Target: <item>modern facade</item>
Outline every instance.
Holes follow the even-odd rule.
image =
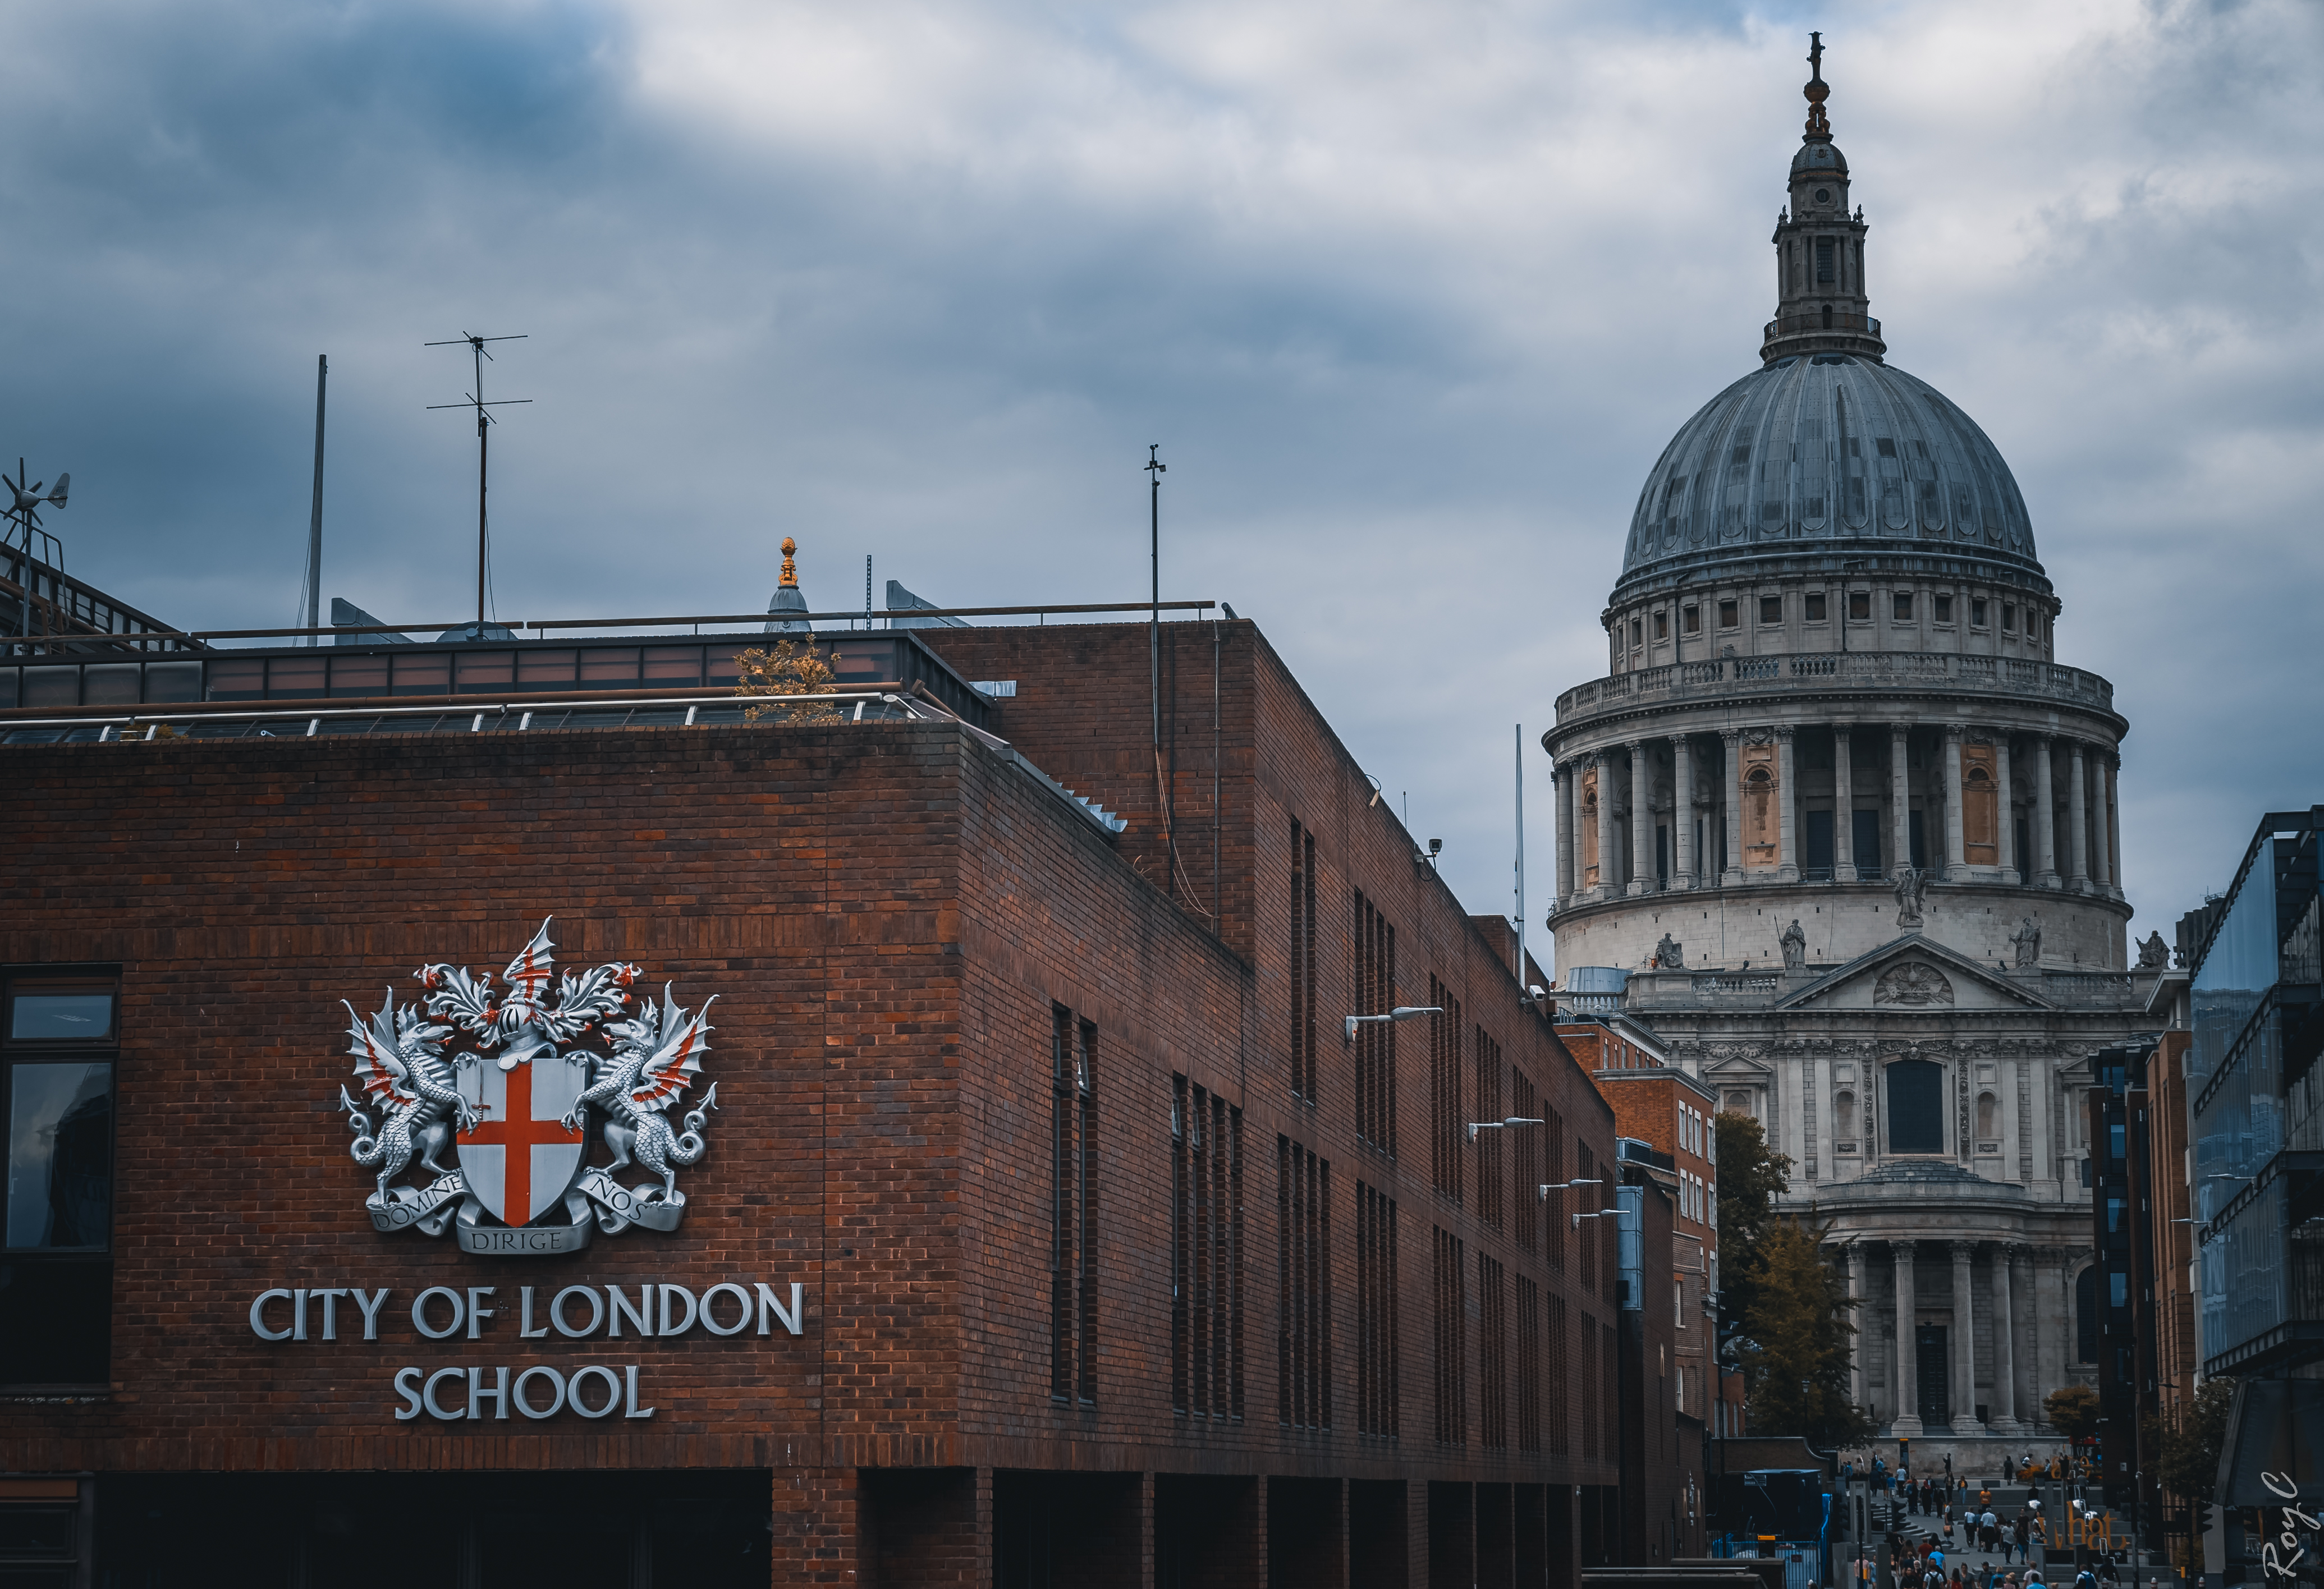
[[[1646,1024],[1726,1108],[1756,1116],[1794,1169],[1783,1208],[1824,1219],[1860,1308],[1857,1394],[1884,1432],[1975,1463],[2041,1429],[2043,1395],[2096,1370],[2084,1332],[2091,1250],[2085,1108],[2092,1053],[2140,1030],[2154,975],[2127,954],[2115,774],[2126,723],[2106,681],[2062,660],[2064,602],[2037,556],[2032,518],[1999,449],[1954,401],[1888,363],[1888,331],[1869,314],[1868,225],[1827,115],[1820,50],[1773,239],[1778,295],[1754,368],[1689,418],[1646,475],[1604,617],[1609,673],[1563,693],[1543,745],[1556,763],[1557,901],[1552,919],[1561,984]]]

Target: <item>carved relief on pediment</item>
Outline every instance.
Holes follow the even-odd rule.
[[[1920,961],[1907,961],[1894,967],[1880,977],[1874,989],[1875,1005],[1921,1007],[1941,1005],[1950,1006],[1955,1002],[1954,989],[1949,979],[1934,967]]]

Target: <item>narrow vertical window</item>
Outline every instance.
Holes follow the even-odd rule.
[[[1398,1369],[1397,1289],[1396,1204],[1392,1198],[1359,1181],[1357,1188],[1357,1354],[1358,1433],[1394,1439],[1399,1433],[1400,1382]]]
[[[1465,1384],[1466,1244],[1439,1227],[1434,1231],[1433,1292],[1434,1374],[1434,1433],[1438,1444],[1465,1445],[1467,1437]]]
[[[1313,835],[1295,820],[1291,825],[1290,908],[1287,954],[1289,967],[1291,1087],[1294,1095],[1314,1103],[1317,1087],[1314,847]]]
[[[1505,1162],[1507,1129],[1480,1133],[1476,1153],[1479,1173],[1476,1192],[1478,1216],[1490,1228],[1498,1232],[1505,1228]],[[1499,1047],[1480,1024],[1472,1033],[1476,1092],[1474,1100],[1475,1118],[1480,1121],[1498,1121],[1506,1117],[1502,1095],[1502,1067]],[[1465,1133],[1465,1122],[1455,1121],[1454,1145],[1458,1152]]]
[[[1359,1027],[1355,1040],[1356,1126],[1359,1139],[1392,1157],[1397,1153],[1396,1109],[1396,1024],[1387,1023]],[[1356,1014],[1382,1014],[1394,1007],[1396,994],[1396,934],[1385,917],[1359,892],[1354,895],[1354,996]]]
[[[1539,1288],[1535,1281],[1520,1276],[1517,1282],[1516,1355],[1517,1448],[1524,1454],[1539,1454],[1543,1449],[1540,1340],[1542,1327]]]
[[[1583,1296],[1593,1296],[1598,1290],[1597,1255],[1600,1244],[1594,1238],[1594,1229],[1602,1220],[1583,1220],[1577,1226],[1570,1218],[1568,1224],[1576,1230],[1577,1279]],[[1570,1213],[1589,1213],[1598,1207],[1597,1194],[1604,1189],[1593,1186],[1578,1186],[1570,1189],[1567,1207]],[[1589,1181],[1596,1177],[1593,1156],[1589,1147],[1577,1144],[1575,1180]]]
[[[1514,1217],[1513,1239],[1519,1249],[1530,1256],[1541,1256],[1540,1229],[1544,1201],[1538,1188],[1545,1179],[1541,1171],[1542,1130],[1535,1127],[1518,1127],[1509,1156],[1514,1161],[1509,1189]],[[1530,1079],[1520,1070],[1511,1070],[1511,1114],[1519,1118],[1540,1118],[1537,1095]]]
[[[1479,1264],[1480,1295],[1480,1433],[1481,1445],[1488,1449],[1507,1449],[1508,1443],[1508,1323],[1504,1266],[1497,1260],[1480,1254]]]
[[[1091,1023],[1076,1021],[1071,1010],[1053,1006],[1052,1126],[1053,1216],[1051,1326],[1051,1393],[1054,1400],[1095,1401],[1095,1248],[1093,1204],[1096,1172],[1091,1063],[1096,1029]]]
[[[1278,1416],[1282,1424],[1321,1431],[1332,1428],[1329,1362],[1329,1163],[1301,1145],[1278,1135]]]
[[[1549,1456],[1570,1456],[1572,1450],[1572,1410],[1569,1389],[1574,1378],[1568,1328],[1567,1302],[1562,1296],[1552,1295],[1548,1300],[1548,1362],[1551,1366],[1547,1422]]]
[[[1561,1112],[1553,1108],[1544,1111],[1546,1123],[1542,1134],[1546,1154],[1541,1181],[1554,1189],[1541,1197],[1547,1262],[1553,1271],[1564,1272],[1570,1212],[1579,1206],[1573,1200],[1575,1189],[1563,1187],[1567,1178],[1565,1167],[1565,1125]]]
[[[1448,987],[1430,977],[1430,1004],[1443,1012],[1430,1017],[1431,1152],[1433,1181],[1435,1189],[1458,1202],[1463,1200],[1465,1118],[1462,1101],[1461,1003],[1450,995]]]
[[[1241,1111],[1180,1075],[1174,1078],[1172,1216],[1174,1407],[1186,1415],[1223,1420],[1243,1417]]]

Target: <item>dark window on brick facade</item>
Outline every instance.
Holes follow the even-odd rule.
[[[1566,1180],[1565,1123],[1561,1113],[1554,1108],[1543,1111],[1545,1123],[1541,1138],[1545,1154],[1539,1182],[1560,1188],[1542,1196],[1536,1189],[1535,1195],[1540,1201],[1545,1243],[1545,1260],[1553,1270],[1563,1272],[1565,1268],[1569,1212],[1575,1208],[1574,1189],[1562,1188]]]
[[[1358,1428],[1360,1434],[1394,1438],[1400,1433],[1400,1398],[1397,1207],[1395,1200],[1360,1181],[1357,1186],[1357,1361]]]
[[[1480,1438],[1484,1449],[1506,1450],[1508,1445],[1508,1305],[1505,1269],[1501,1262],[1481,1254],[1479,1257],[1480,1308]]]
[[[1577,1263],[1577,1280],[1582,1296],[1592,1296],[1598,1290],[1597,1256],[1600,1245],[1596,1238],[1596,1226],[1605,1222],[1601,1219],[1583,1219],[1577,1224],[1569,1217],[1567,1224],[1574,1233]],[[1576,1186],[1568,1191],[1568,1213],[1588,1214],[1599,1208],[1601,1187]],[[1596,1177],[1593,1155],[1588,1146],[1576,1143],[1576,1180],[1588,1180]]]
[[[1465,1355],[1466,1291],[1465,1244],[1443,1229],[1434,1230],[1433,1276],[1434,1437],[1442,1445],[1465,1445],[1467,1439]]]
[[[1596,1459],[1600,1454],[1599,1414],[1600,1402],[1600,1382],[1605,1367],[1600,1361],[1600,1342],[1596,1323],[1589,1314],[1579,1315],[1581,1410],[1581,1456],[1584,1461]]]
[[[1505,1227],[1506,1203],[1505,1166],[1508,1155],[1503,1139],[1511,1129],[1521,1131],[1529,1128],[1506,1128],[1479,1133],[1476,1147],[1479,1173],[1476,1192],[1478,1216],[1490,1228],[1499,1232]],[[1473,1058],[1476,1088],[1474,1118],[1479,1121],[1498,1121],[1508,1117],[1503,1107],[1502,1062],[1499,1047],[1480,1025],[1473,1031]]]
[[[1543,1127],[1514,1127],[1515,1140],[1510,1151],[1513,1166],[1509,1186],[1513,1217],[1513,1238],[1521,1251],[1533,1257],[1540,1256],[1540,1219],[1544,1200],[1538,1189],[1545,1178],[1541,1173]],[[1537,1091],[1522,1071],[1511,1070],[1511,1115],[1520,1118],[1539,1118]]]
[[[1093,1075],[1095,1027],[1065,1008],[1053,1006],[1053,1214],[1051,1346],[1051,1393],[1054,1400],[1094,1403],[1096,1341],[1095,1234],[1096,1159]]]
[[[1547,1362],[1551,1365],[1547,1414],[1547,1454],[1560,1457],[1572,1455],[1572,1407],[1569,1391],[1575,1365],[1568,1327],[1568,1312],[1565,1299],[1553,1294],[1547,1300]]]
[[[1194,1417],[1225,1419],[1243,1417],[1241,1111],[1182,1076],[1174,1078],[1173,1140],[1173,1391],[1175,1410]]]
[[[1431,1157],[1433,1183],[1436,1190],[1460,1203],[1463,1196],[1464,1143],[1468,1117],[1463,1113],[1460,1004],[1442,983],[1431,976],[1429,1004],[1443,1012],[1430,1017]]]
[[[1355,1037],[1356,1127],[1359,1139],[1393,1157],[1397,1150],[1396,1122],[1396,1024],[1385,1023],[1359,1027]],[[1360,892],[1354,895],[1354,1010],[1356,1014],[1384,1014],[1396,1005],[1396,932],[1387,920]]]
[[[1279,1295],[1278,1300],[1278,1416],[1284,1425],[1327,1431],[1332,1426],[1330,1328],[1330,1165],[1312,1152],[1278,1135]]]
[[[1516,1412],[1517,1449],[1524,1454],[1540,1454],[1543,1449],[1541,1374],[1541,1338],[1542,1326],[1539,1287],[1534,1281],[1521,1276],[1517,1281],[1516,1356]]]
[[[0,1271],[9,1277],[0,1288],[0,1384],[102,1386],[109,1380],[116,981],[112,976],[26,977],[7,979],[5,1025],[0,1025],[0,1120],[6,1126],[5,1177],[0,1177]]]
[[[1313,1103],[1317,1096],[1315,923],[1315,873],[1314,836],[1295,820],[1291,825],[1290,914],[1288,951],[1291,997],[1290,1020],[1291,1088],[1294,1094]]]

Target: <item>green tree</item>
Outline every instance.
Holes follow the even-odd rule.
[[[1722,1111],[1714,1117],[1714,1153],[1717,1173],[1717,1220],[1720,1260],[1720,1335],[1723,1342],[1746,1330],[1756,1288],[1758,1249],[1774,1215],[1773,1199],[1786,1188],[1793,1162],[1769,1149],[1761,1123],[1748,1115]]]
[[[2216,1377],[2206,1380],[2176,1428],[2163,1425],[2158,1418],[2149,1417],[2142,1428],[2144,1451],[2163,1487],[2184,1500],[2200,1504],[2209,1502],[2216,1488],[2220,1460],[2236,1387],[2232,1379]]]
[[[2048,1421],[2070,1441],[2080,1441],[2094,1434],[2099,1420],[2099,1401],[2096,1392],[2085,1385],[2070,1384],[2048,1393],[2043,1401],[2044,1415]]]
[[[1831,1450],[1868,1438],[1874,1428],[1849,1398],[1849,1373],[1855,1328],[1848,1317],[1854,1305],[1840,1275],[1823,1260],[1821,1232],[1792,1219],[1776,1219],[1757,1238],[1748,1274],[1752,1298],[1745,1321],[1748,1343],[1738,1354],[1744,1368],[1751,1432],[1803,1437],[1814,1448]]]

